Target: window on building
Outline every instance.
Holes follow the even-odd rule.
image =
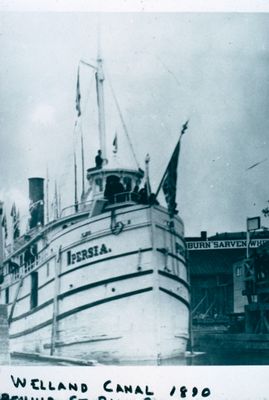
[[[8,304],[9,304],[9,287],[7,287],[5,291],[5,303]]]
[[[36,271],[31,273],[31,285],[30,302],[30,308],[32,309],[36,307],[37,307],[38,303],[38,271],[37,273]]]
[[[47,278],[49,276],[50,272],[49,263],[47,263],[46,268]]]
[[[242,268],[240,267],[236,267],[236,277],[240,277],[242,272]]]

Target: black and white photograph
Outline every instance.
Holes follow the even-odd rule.
[[[268,179],[269,157],[269,14],[262,13],[149,12],[145,13],[39,12],[3,11],[0,15],[1,64],[0,203],[0,366],[212,366],[269,365],[269,198]]]

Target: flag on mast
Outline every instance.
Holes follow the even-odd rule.
[[[81,115],[81,107],[80,103],[81,99],[80,86],[80,79],[79,72],[79,68],[78,66],[77,76],[77,80],[76,97],[76,104],[77,116],[80,117]]]
[[[176,207],[177,208],[176,198],[177,180],[177,172],[178,162],[180,150],[181,138],[188,128],[189,119],[183,125],[181,131],[180,136],[171,158],[158,188],[156,195],[157,196],[161,188],[162,188],[168,208],[168,211],[171,217],[177,213]]]
[[[20,221],[19,211],[17,212],[15,203],[13,203],[11,210],[11,214],[10,214],[12,218],[13,226],[12,225],[13,233],[13,238],[14,240],[18,238],[20,235],[20,229],[19,225]]]
[[[14,225],[14,239],[15,239],[20,237],[20,216],[19,209],[16,214],[16,219]]]
[[[4,228],[5,239],[7,239],[8,235],[7,221],[6,214],[4,214],[2,220],[2,225],[1,223],[3,230]]]
[[[117,132],[115,132],[115,136],[113,142],[113,148],[114,146],[113,150],[113,153],[116,154],[118,150],[118,145]]]
[[[188,126],[189,120],[188,120],[184,123],[186,124],[183,124],[181,132],[181,137],[183,135],[188,128]]]
[[[176,202],[176,195],[177,175],[177,171],[178,161],[180,149],[180,140],[179,140],[176,146],[174,151],[167,168],[165,176],[163,181],[162,188],[168,207],[168,211],[170,215],[174,215],[176,212],[177,203]]]

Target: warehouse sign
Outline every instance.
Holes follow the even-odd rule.
[[[187,245],[187,249],[191,251],[194,250],[205,250],[226,249],[239,249],[246,248],[246,240],[219,240],[215,241],[191,241],[186,243]],[[250,241],[249,247],[252,248],[256,248],[260,246],[269,241],[269,239],[254,239]]]

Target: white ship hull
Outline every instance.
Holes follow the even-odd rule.
[[[31,271],[20,270],[9,287],[9,313],[13,306],[10,328],[10,339],[11,351],[34,352],[86,359],[94,359],[102,363],[134,363],[142,361],[154,361],[166,358],[171,358],[184,354],[188,337],[189,315],[189,291],[183,234],[183,223],[179,217],[175,217],[171,220],[166,210],[158,206],[135,205],[116,210],[113,214],[109,211],[95,217],[85,218],[76,213],[76,218],[82,220],[72,225],[72,217],[57,221],[57,228],[40,235],[40,239],[44,244],[37,263]],[[32,307],[31,280],[34,272],[38,273],[38,303]],[[111,222],[121,222],[119,231],[111,229]],[[19,283],[23,276],[23,282],[13,308]]]

